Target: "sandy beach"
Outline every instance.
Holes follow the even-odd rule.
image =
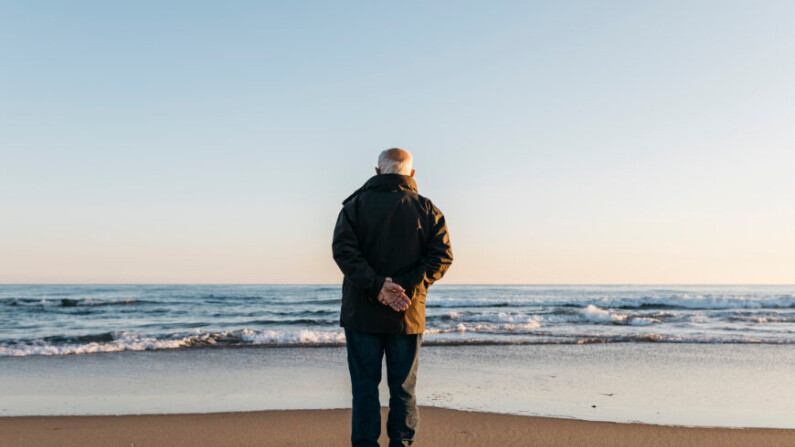
[[[287,446],[348,446],[350,409],[296,410],[164,415],[0,417],[0,447],[203,447],[248,446],[268,447]],[[415,445],[440,447],[481,446],[647,446],[697,446],[701,447],[764,446],[795,446],[795,430],[784,429],[687,427],[605,422],[461,411],[430,407],[421,407],[421,428]],[[380,445],[388,443],[384,428]]]

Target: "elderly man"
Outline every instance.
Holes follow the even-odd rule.
[[[381,418],[378,386],[381,380],[382,360],[386,355],[387,379],[390,393],[387,429],[391,447],[412,445],[419,426],[419,415],[415,395],[418,356],[425,325],[425,299],[428,287],[442,277],[452,263],[452,253],[444,216],[429,199],[417,194],[411,153],[394,147],[384,151],[379,156],[375,175],[344,201],[335,227],[332,246],[334,259],[344,275],[340,325],[345,328],[348,363],[352,386],[352,446],[377,447],[381,429]]]

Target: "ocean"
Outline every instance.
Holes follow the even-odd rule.
[[[41,356],[217,347],[283,346],[296,347],[343,346],[345,338],[339,323],[341,288],[337,285],[0,285],[0,357]],[[443,346],[476,345],[626,343],[770,344],[795,345],[795,286],[751,286],[521,285],[439,285],[432,286],[426,301],[427,324],[423,344]]]

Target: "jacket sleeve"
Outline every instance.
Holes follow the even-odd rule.
[[[449,236],[444,215],[440,210],[429,201],[431,230],[425,253],[418,263],[408,271],[393,278],[394,282],[404,287],[409,295],[413,298],[413,292],[419,287],[426,289],[436,281],[442,278],[452,263],[453,257]]]
[[[356,217],[355,203],[348,203],[340,212],[334,231],[332,246],[334,260],[347,279],[357,288],[361,290],[369,301],[375,304],[385,281],[385,276],[378,274],[368,263],[360,249],[358,238],[354,230],[354,224]]]

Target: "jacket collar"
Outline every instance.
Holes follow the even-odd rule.
[[[411,176],[396,174],[377,174],[372,177],[361,187],[355,191],[347,198],[343,201],[343,205],[352,200],[362,192],[369,190],[386,190],[403,191],[417,193],[418,189],[415,181]]]

